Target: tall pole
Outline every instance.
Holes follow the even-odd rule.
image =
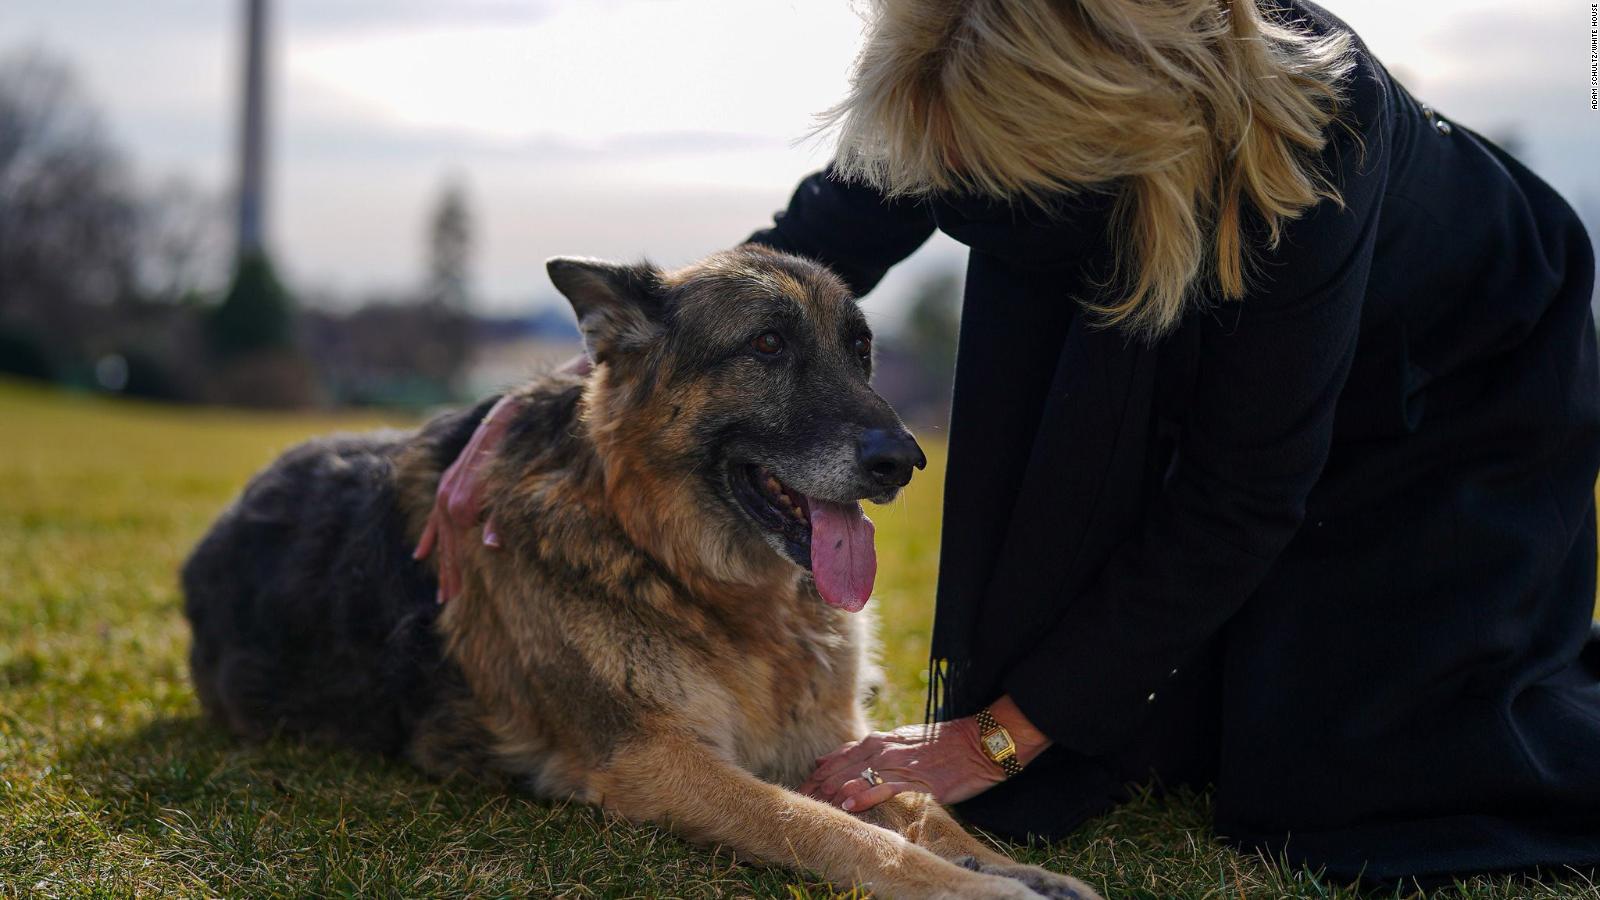
[[[243,99],[240,133],[238,185],[237,252],[239,260],[263,252],[266,187],[266,62],[269,0],[245,0],[245,38],[243,76]]]

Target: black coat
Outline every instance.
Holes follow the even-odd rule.
[[[1421,106],[1363,49],[1323,161],[1345,203],[1325,202],[1289,226],[1281,246],[1263,255],[1257,283],[1244,301],[1203,304],[1154,346],[1096,327],[1077,303],[1108,270],[1107,195],[1086,192],[1036,207],[954,198],[893,202],[822,172],[804,181],[774,226],[751,239],[825,260],[862,292],[939,228],[971,248],[953,403],[934,647],[941,716],[966,715],[1006,692],[1057,744],[1019,777],[963,805],[966,816],[1004,834],[1062,835],[1119,797],[1127,780],[1214,782],[1218,832],[1343,878],[1379,879],[1600,863],[1600,665],[1582,660],[1596,600],[1595,486],[1600,460],[1600,398],[1590,297],[1595,263],[1579,219],[1551,188],[1483,138]],[[1290,4],[1317,31],[1346,28],[1318,6]]]

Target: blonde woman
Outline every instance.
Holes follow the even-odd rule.
[[[751,240],[824,260],[862,293],[938,228],[971,247],[952,415],[934,651],[936,729],[911,726],[854,743],[823,759],[804,791],[858,811],[903,790],[929,791],[976,823],[1007,836],[1059,837],[1126,796],[1128,782],[1214,784],[1218,833],[1343,879],[1426,880],[1469,871],[1550,869],[1600,864],[1600,656],[1590,638],[1596,572],[1595,488],[1600,440],[1590,244],[1573,212],[1549,187],[1493,145],[1410,96],[1333,15],[1301,0],[879,0],[849,96],[830,116],[840,138],[835,166],[804,181],[773,226]]]

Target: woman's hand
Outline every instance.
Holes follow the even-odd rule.
[[[859,741],[851,742],[817,760],[817,768],[798,791],[851,812],[862,812],[904,791],[931,793],[940,804],[958,803],[982,792],[1005,778],[1003,769],[983,752],[976,718],[968,717],[931,725],[907,725],[887,733],[874,733]],[[998,722],[1012,735],[1019,761],[1025,765],[1050,745],[1051,740],[1033,727],[1007,695],[989,707]],[[884,782],[873,786],[860,774],[870,767]]]
[[[818,759],[817,769],[797,791],[852,812],[864,811],[904,791],[930,793],[943,804],[958,802],[979,794],[1004,778],[1004,772],[981,751],[976,721],[971,717],[927,725],[907,725],[886,733],[874,733]],[[860,774],[870,766],[884,781],[873,786]]]
[[[521,404],[516,397],[504,396],[489,410],[457,458],[442,474],[433,507],[413,556],[416,560],[426,559],[435,549],[439,551],[437,600],[441,605],[461,592],[462,551],[469,531],[479,525],[482,508],[481,483],[482,467],[492,458]],[[557,372],[585,375],[590,368],[587,358],[580,356],[563,364]],[[482,542],[487,547],[498,548],[499,541],[492,521],[484,520]]]
[[[417,560],[425,559],[437,548],[438,589],[437,600],[441,605],[458,595],[461,589],[462,549],[470,530],[480,524],[482,467],[492,458],[520,404],[516,398],[508,396],[501,398],[484,417],[458,457],[442,474],[436,493],[435,502],[413,556]],[[485,546],[498,547],[498,540],[491,522],[483,523],[482,541]]]

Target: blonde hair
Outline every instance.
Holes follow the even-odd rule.
[[[1351,38],[1342,32],[1320,38],[1265,17],[1255,0],[873,0],[868,39],[857,61],[849,96],[823,116],[822,130],[837,130],[836,171],[898,196],[964,189],[990,196],[1036,200],[1056,191],[1113,190],[1118,193],[1111,224],[1118,265],[1105,295],[1087,303],[1104,321],[1145,337],[1158,337],[1177,322],[1201,283],[1212,278],[1225,299],[1244,296],[1250,261],[1244,219],[1247,202],[1265,226],[1262,247],[1276,247],[1284,225],[1321,199],[1339,200],[1337,191],[1315,167],[1339,101],[1341,80],[1351,68]]]

